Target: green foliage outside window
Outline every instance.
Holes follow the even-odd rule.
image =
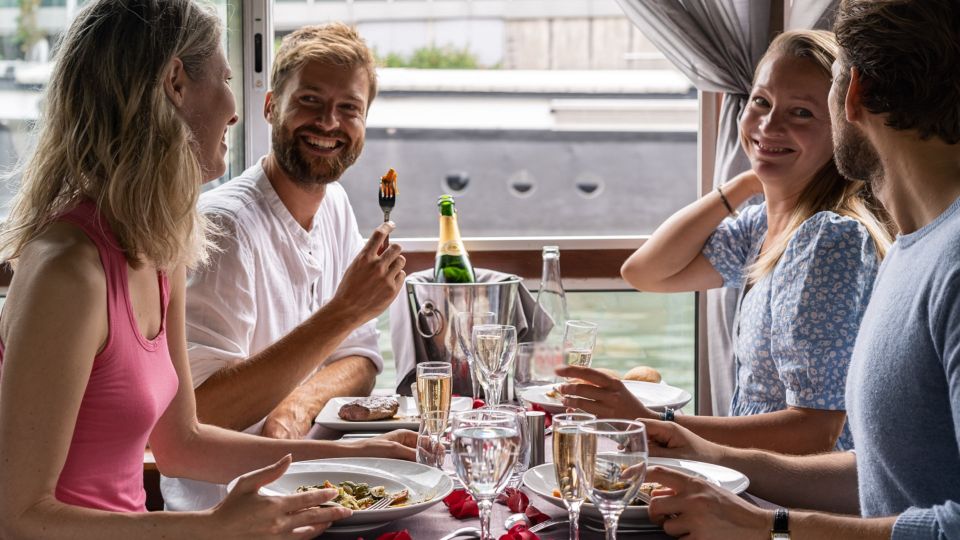
[[[467,48],[458,48],[451,45],[444,46],[427,46],[416,49],[409,57],[395,53],[390,53],[382,57],[378,55],[379,64],[385,67],[429,69],[477,69],[482,67],[474,54]]]
[[[45,37],[44,31],[39,28],[37,21],[37,11],[41,4],[40,0],[20,0],[20,11],[17,21],[15,40],[21,51],[24,56],[28,53],[31,47]]]

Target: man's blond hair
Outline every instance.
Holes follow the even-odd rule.
[[[361,66],[366,72],[369,80],[368,105],[372,102],[377,93],[376,62],[374,55],[360,36],[356,29],[342,23],[337,22],[328,24],[305,26],[284,37],[274,62],[271,77],[271,90],[277,94],[282,94],[286,83],[306,62],[313,61],[323,64],[357,68]]]

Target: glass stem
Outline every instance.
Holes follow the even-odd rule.
[[[473,361],[472,356],[467,356],[468,363],[468,367],[470,372],[471,380],[472,396],[474,401],[480,398],[480,385],[477,374],[476,375]]]
[[[569,540],[579,540],[580,535],[579,528],[579,520],[580,508],[582,504],[582,501],[567,501],[569,524]]]
[[[488,499],[481,499],[477,501],[479,510],[480,532],[480,540],[493,540],[494,538],[491,533],[492,500]]]
[[[605,532],[605,536],[606,540],[616,540],[616,533],[618,525],[619,513],[612,515],[604,515]]]
[[[501,404],[502,384],[503,380],[497,379],[490,379],[488,384],[489,388],[489,394],[488,396],[489,400],[487,404],[489,406],[495,406]]]

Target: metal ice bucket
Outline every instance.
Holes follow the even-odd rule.
[[[409,306],[414,324],[414,339],[422,341],[428,361],[446,361],[452,363],[453,381],[453,393],[465,396],[473,395],[469,363],[459,345],[455,320],[458,312],[492,312],[497,314],[497,321],[502,324],[513,324],[521,278],[514,277],[503,281],[463,284],[416,282],[408,281],[406,285]]]

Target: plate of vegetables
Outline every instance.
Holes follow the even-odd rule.
[[[335,458],[292,463],[284,474],[273,482],[262,487],[260,493],[264,495],[286,495],[313,489],[332,487],[338,489],[338,495],[334,502],[355,510],[352,516],[335,522],[329,531],[356,532],[374,529],[392,521],[415,515],[442,501],[453,489],[453,481],[440,470],[413,462],[383,458]],[[396,498],[388,507],[370,510],[365,509],[385,497]],[[231,491],[236,483],[236,478],[227,486]]]

